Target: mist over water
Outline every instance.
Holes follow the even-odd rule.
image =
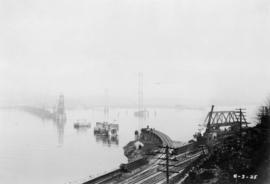
[[[41,119],[27,112],[8,109],[2,109],[0,112],[0,181],[7,184],[20,183],[26,184],[37,183],[49,183],[54,184],[83,181],[88,178],[101,174],[119,167],[120,163],[126,163],[127,159],[124,155],[123,148],[129,141],[134,140],[134,133],[137,129],[148,125],[167,134],[174,140],[185,142],[193,138],[193,135],[199,128],[198,124],[203,124],[208,108],[198,110],[165,108],[159,109],[160,108],[149,109],[149,117],[139,124],[137,117],[133,116],[136,109],[126,109],[118,108],[110,110],[110,122],[119,123],[119,136],[117,141],[102,137],[96,137],[93,132],[95,122],[104,120],[105,116],[102,108],[97,108],[91,110],[75,109],[67,111],[67,121],[64,123]],[[92,122],[91,128],[87,129],[74,129],[74,123],[82,119]],[[248,120],[252,119],[255,107],[251,105],[248,115]]]
[[[133,105],[137,103],[138,80],[138,72],[143,72],[144,76],[143,80],[145,103],[149,105],[162,105],[189,104],[198,105],[207,104],[238,105],[254,103],[261,103],[269,93],[270,89],[269,85],[265,85],[270,81],[270,61],[269,48],[270,38],[269,34],[270,30],[269,2],[262,0],[241,1],[225,0],[217,2],[212,0],[200,1],[185,1],[172,0],[168,2],[159,0],[155,1],[147,1],[142,0],[130,1],[121,0],[117,2],[110,0],[89,1],[85,0],[78,2],[49,0],[45,2],[33,0],[25,2],[15,1],[5,1],[0,8],[1,15],[0,54],[0,105],[21,104],[43,104],[52,105],[58,95],[62,93],[76,104],[89,105],[103,104],[104,89],[108,89],[113,105]]]

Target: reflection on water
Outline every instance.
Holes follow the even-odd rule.
[[[61,145],[64,143],[64,130],[66,122],[66,119],[57,119],[59,120],[55,120],[53,121],[55,126],[56,126],[58,138],[58,144]]]
[[[95,134],[96,142],[99,143],[103,143],[103,144],[108,146],[110,147],[112,145],[117,145],[119,144],[119,140],[118,137],[111,137],[107,135],[103,135]]]

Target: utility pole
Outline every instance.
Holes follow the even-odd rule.
[[[242,109],[240,107],[239,111],[240,115],[240,134],[242,131]]]
[[[167,150],[165,150],[166,154],[166,178],[167,184],[169,184],[169,149],[168,144],[165,149]]]
[[[240,109],[236,109],[237,111],[235,112],[239,113],[238,119],[239,125],[239,130],[241,134],[242,130],[242,124],[245,123],[247,128],[247,124],[248,124],[245,117],[245,112],[242,111],[247,109],[238,108]]]
[[[245,117],[245,113],[244,115],[245,112],[242,111],[247,109],[238,108],[240,109],[237,109],[237,110],[239,114],[239,120],[238,118],[239,122],[239,136],[240,146],[242,146],[242,124],[245,123],[247,128],[247,124],[248,124]]]
[[[170,171],[170,167],[175,167],[175,165],[171,165],[170,162],[171,161],[178,161],[175,159],[170,158],[171,152],[170,154],[170,150],[174,150],[174,148],[172,148],[167,145],[165,146],[159,147],[161,148],[165,148],[165,153],[162,154],[165,154],[165,158],[158,158],[161,160],[165,160],[165,164],[157,164],[160,165],[165,166],[165,170],[158,170],[166,173],[166,183],[169,184],[169,174],[172,173],[179,173],[179,172],[171,170]]]

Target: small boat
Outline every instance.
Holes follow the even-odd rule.
[[[139,117],[149,117],[149,111],[145,110],[142,110],[134,112],[134,116]]]
[[[87,120],[78,120],[76,121],[78,122],[74,123],[74,128],[90,128],[91,127],[91,123],[86,121]]]
[[[94,134],[97,135],[103,135],[111,137],[117,137],[118,135],[119,125],[117,124],[113,124],[106,122],[96,122],[96,125],[94,129]]]

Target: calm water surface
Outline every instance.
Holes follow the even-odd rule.
[[[127,161],[123,153],[123,146],[134,139],[134,132],[139,126],[138,120],[133,114],[135,109],[114,109],[110,110],[110,121],[118,123],[120,127],[118,140],[113,141],[100,137],[94,137],[93,130],[95,122],[104,120],[104,115],[102,109],[93,109],[91,110],[71,110],[67,111],[67,121],[64,123],[59,123],[48,120],[43,120],[29,113],[16,110],[0,110],[0,183],[11,184],[33,184],[31,183],[48,184],[75,183],[111,170],[117,168],[119,164]],[[155,109],[150,109],[149,117],[143,123],[144,126],[148,125],[162,131],[167,134],[173,139],[185,142],[192,138],[193,133],[198,130],[198,124],[202,123],[209,108],[198,110]],[[92,123],[92,127],[88,129],[76,130],[73,126],[77,119],[84,119],[88,120]],[[255,108],[251,108],[250,117],[253,118]]]

